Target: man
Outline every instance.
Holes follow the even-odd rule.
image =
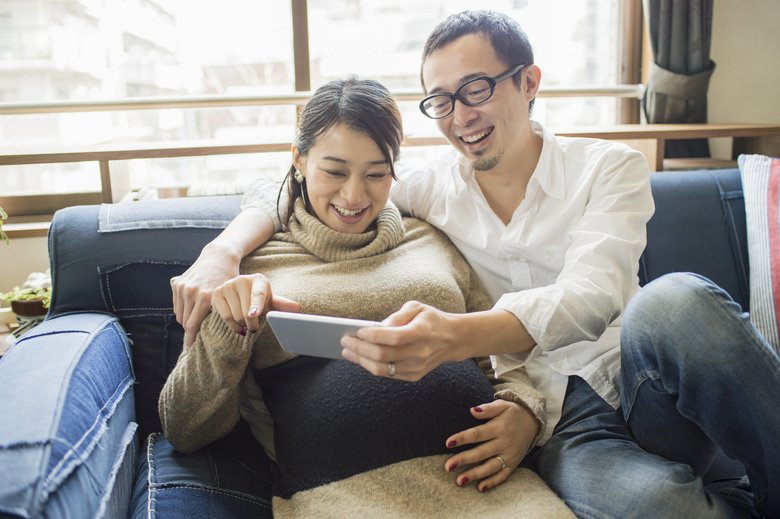
[[[425,115],[434,119],[454,150],[424,170],[403,172],[390,197],[402,211],[424,219],[446,232],[471,264],[496,302],[491,311],[455,316],[412,301],[385,320],[386,327],[362,330],[356,338],[343,338],[343,357],[378,375],[415,381],[443,362],[491,354],[497,374],[523,368],[547,400],[548,421],[536,447],[526,459],[578,515],[586,517],[629,517],[730,516],[756,514],[750,494],[741,480],[719,491],[706,488],[702,478],[719,447],[746,464],[758,508],[764,514],[780,514],[779,454],[771,436],[780,430],[780,416],[766,404],[780,399],[780,360],[766,354],[765,343],[728,297],[706,280],[687,275],[666,278],[647,286],[633,301],[625,315],[621,375],[620,317],[638,288],[638,261],[646,242],[645,226],[653,211],[647,166],[640,154],[621,145],[597,140],[558,138],[530,119],[530,111],[542,77],[525,34],[511,18],[493,12],[473,11],[450,16],[433,31],[424,48],[421,76],[427,96],[420,106]],[[191,336],[207,310],[209,290],[238,271],[238,258],[270,237],[274,225],[264,211],[247,208],[174,285],[176,314]],[[258,314],[265,308],[265,295],[257,294],[244,322],[232,325],[256,330]],[[739,395],[730,405],[713,404],[725,387]],[[763,387],[739,387],[747,373],[764,378]],[[707,333],[692,336],[687,314],[701,322]],[[769,421],[762,436],[750,425],[758,418]],[[706,386],[705,372],[718,373],[720,383]],[[235,262],[226,268],[218,250],[227,250]],[[753,391],[764,391],[760,398],[749,398]],[[732,326],[714,326],[710,323],[730,322]],[[221,271],[206,272],[219,263]]]

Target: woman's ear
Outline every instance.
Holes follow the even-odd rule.
[[[305,176],[305,157],[301,154],[296,146],[292,144],[291,148],[292,156],[292,161],[295,168],[299,171]]]

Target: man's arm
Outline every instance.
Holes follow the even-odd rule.
[[[191,346],[204,319],[210,310],[211,296],[215,288],[238,275],[241,259],[255,249],[268,241],[275,231],[274,221],[263,211],[255,207],[247,207],[237,216],[219,236],[206,245],[193,265],[180,276],[173,278],[171,282],[173,295],[174,312],[178,321],[185,329],[185,347]]]

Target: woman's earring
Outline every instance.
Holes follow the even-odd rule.
[[[294,173],[294,178],[297,183],[301,184],[304,182],[305,178],[302,173],[298,170],[296,169]]]

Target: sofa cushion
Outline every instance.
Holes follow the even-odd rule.
[[[778,334],[778,321],[780,306],[780,158],[772,158],[760,155],[741,155],[739,159],[746,209],[749,259],[751,264],[750,281],[750,298],[751,320],[776,352],[780,354],[780,338]]]
[[[271,463],[245,423],[241,423],[227,436],[191,454],[184,454],[176,451],[163,435],[156,432],[149,436],[139,459],[133,496],[127,517],[140,519],[213,517],[256,518],[272,517],[271,508]]]
[[[126,509],[129,499],[130,480],[127,467],[133,467],[136,457],[133,385],[134,381],[127,338],[113,316],[90,313],[65,315],[48,319],[21,338],[0,361],[0,417],[0,436],[3,440],[0,450],[0,511],[22,517],[99,517],[112,511]]]

